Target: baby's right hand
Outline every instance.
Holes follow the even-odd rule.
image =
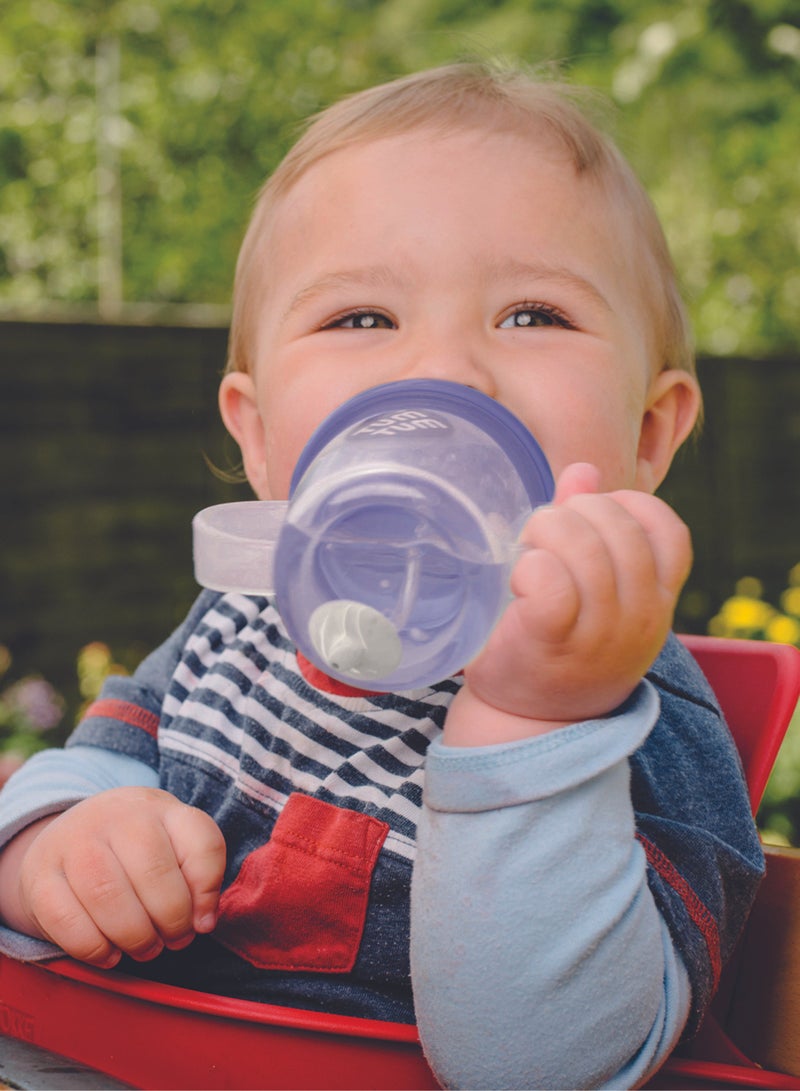
[[[209,933],[216,924],[217,904],[225,866],[225,846],[222,834],[210,816],[175,799],[165,791],[143,788],[118,788],[103,792],[79,803],[43,826],[30,842],[19,863],[17,905],[29,927],[14,922],[17,929],[53,942],[74,958],[106,969],[116,964],[124,952],[140,962],[154,958],[166,947],[177,950],[187,946],[197,933]]]

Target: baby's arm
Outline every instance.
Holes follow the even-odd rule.
[[[437,1076],[448,1086],[562,1087],[635,1085],[668,1055],[685,1025],[691,999],[688,976],[647,886],[645,854],[636,840],[627,757],[645,742],[658,717],[658,696],[643,678],[668,636],[676,598],[690,565],[691,550],[687,529],[662,502],[642,493],[597,494],[594,469],[575,465],[561,477],[553,507],[536,511],[522,535],[526,547],[511,577],[515,597],[482,653],[465,671],[465,683],[450,709],[441,742],[430,747],[426,765],[426,804],[420,826],[412,896],[412,976],[421,1036]]]
[[[221,832],[210,817],[156,788],[114,788],[77,803],[61,815],[43,817],[17,835],[0,855],[0,917],[14,930],[54,943],[75,958],[103,967],[114,966],[124,952],[141,961],[156,957],[165,946],[176,950],[186,946],[198,932],[210,932],[216,924],[216,907],[225,864],[225,847]]]
[[[443,1086],[548,1088],[638,1085],[668,1056],[686,1023],[691,998],[687,974],[647,886],[645,854],[635,837],[627,755],[642,743],[658,714],[658,696],[646,682],[617,715],[538,737],[490,747],[456,748],[433,743],[426,763],[426,804],[420,826],[412,889],[411,965],[417,1019],[427,1056]]]

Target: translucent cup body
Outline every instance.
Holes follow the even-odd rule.
[[[554,485],[545,457],[531,435],[513,415],[487,397],[457,384],[429,380],[400,382],[374,388],[344,404],[313,435],[297,464],[287,516],[278,538],[274,564],[275,594],[287,629],[301,651],[330,676],[376,691],[408,690],[428,685],[459,671],[479,652],[509,598],[508,584],[520,530],[534,507],[551,499]]]

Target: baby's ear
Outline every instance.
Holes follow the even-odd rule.
[[[691,432],[700,410],[701,398],[699,386],[695,378],[687,372],[679,369],[667,369],[658,374],[651,384],[641,426],[637,459],[636,488],[653,494],[662,482],[678,449]]]
[[[258,408],[255,385],[250,374],[236,371],[227,373],[223,378],[219,390],[219,408],[225,426],[240,447],[245,473],[252,488],[259,499],[270,499],[266,467],[266,439],[264,426]]]

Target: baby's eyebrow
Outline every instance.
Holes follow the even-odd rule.
[[[481,266],[482,276],[489,283],[513,284],[543,282],[549,285],[558,284],[579,292],[608,311],[613,308],[598,287],[588,278],[570,268],[543,262],[522,261],[509,256]],[[322,274],[295,293],[284,312],[283,319],[326,292],[344,288],[373,289],[389,288],[407,289],[411,277],[394,267],[386,265],[371,265],[352,269],[344,269]]]
[[[351,269],[337,270],[320,276],[298,291],[291,299],[282,317],[287,317],[302,306],[327,292],[343,288],[375,289],[388,287],[404,288],[409,280],[389,265],[373,265]]]
[[[578,291],[608,311],[612,310],[611,305],[595,283],[575,270],[566,267],[543,262],[522,261],[512,258],[505,258],[490,264],[487,270],[487,279],[494,283],[546,282],[546,284],[560,284],[570,289]]]

